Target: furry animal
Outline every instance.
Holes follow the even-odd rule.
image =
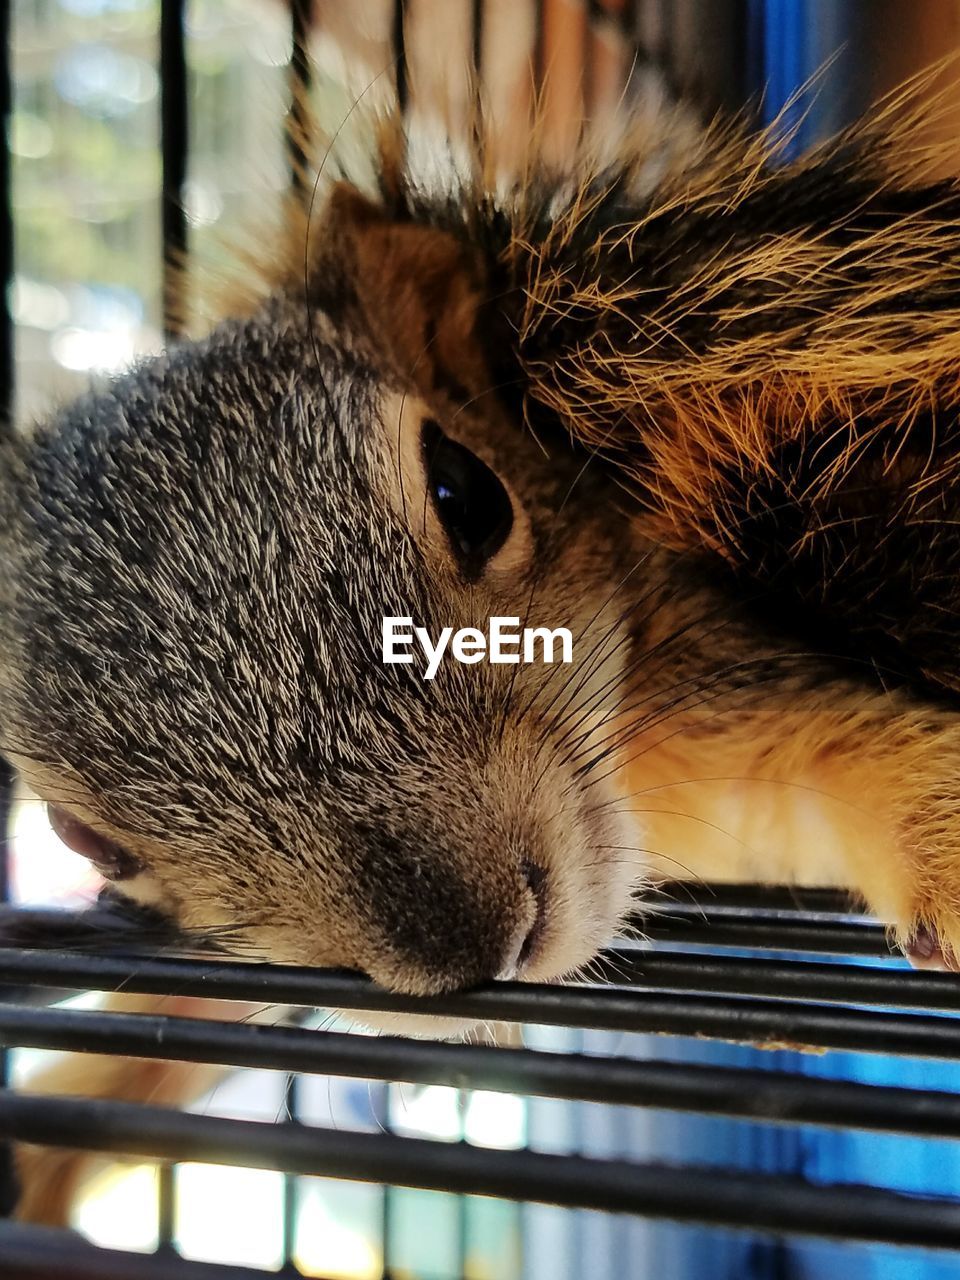
[[[678,147],[669,128],[628,139],[616,164],[565,177],[531,173],[524,187],[494,197],[476,174],[439,193],[412,184],[397,131],[385,130],[375,197],[341,182],[270,263],[264,297],[199,341],[145,364],[28,435],[4,441],[0,703],[3,745],[65,832],[128,895],[250,956],[359,967],[386,985],[413,992],[442,991],[517,970],[540,980],[573,970],[610,936],[645,876],[673,870],[845,883],[894,925],[902,942],[935,938],[945,956],[960,948],[960,827],[956,812],[957,691],[956,395],[960,199],[954,180],[927,180],[886,114],[791,164],[773,164],[768,141],[710,134]],[[438,627],[475,625],[496,614],[571,628],[578,639],[573,668],[446,666],[428,686],[411,667],[380,664],[381,617],[409,615]]]
[[[376,191],[338,182],[311,218],[298,214],[222,325],[75,403],[27,436],[3,440],[0,483],[0,744],[49,805],[55,827],[126,896],[157,911],[180,931],[256,959],[356,967],[393,990],[431,994],[502,976],[552,980],[588,962],[653,882],[680,874],[841,884],[867,901],[919,962],[955,965],[960,950],[959,445],[955,421],[960,363],[960,186],[928,174],[897,105],[789,164],[770,140],[708,130],[691,149],[683,123],[627,137],[614,163],[581,163],[575,175],[535,171],[510,191],[494,191],[481,166],[441,190],[414,181],[396,128],[383,129]],[[413,667],[380,663],[381,618],[410,615],[431,629],[483,625],[494,614],[574,631],[573,666],[443,666],[428,684]]]

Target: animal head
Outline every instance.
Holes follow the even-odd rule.
[[[341,186],[274,273],[268,297],[203,340],[148,363],[4,450],[1,613],[0,728],[4,748],[52,805],[56,825],[128,893],[232,947],[276,960],[353,965],[399,991],[437,992],[507,973],[550,979],[586,961],[618,925],[639,879],[680,873],[830,881],[856,889],[922,952],[960,953],[960,732],[955,655],[960,520],[954,499],[960,197],[955,182],[927,180],[883,126],[851,134],[789,166],[752,141],[706,139],[688,155],[633,140],[618,165],[494,198],[466,182],[448,196],[421,193],[389,162],[375,201]],[[427,629],[479,627],[494,615],[572,631],[572,665],[442,665],[428,682],[419,665],[381,662],[382,619],[405,616]]]
[[[604,735],[628,655],[621,582],[631,526],[562,435],[538,440],[522,426],[513,398],[499,391],[476,336],[475,286],[457,241],[440,231],[395,226],[346,189],[337,193],[307,286],[293,274],[250,314],[131,372],[5,448],[1,696],[3,745],[51,809],[54,826],[127,895],[156,907],[187,932],[214,937],[233,950],[284,962],[355,966],[391,988],[418,994],[465,986],[502,974],[549,978],[586,962],[617,925],[636,873],[609,788],[587,786],[577,774],[589,742]],[[572,663],[463,664],[447,659],[427,681],[422,661],[383,663],[383,618],[406,617],[436,636],[442,628],[487,627],[492,615],[573,632]]]

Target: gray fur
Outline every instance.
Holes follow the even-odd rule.
[[[586,482],[560,507],[576,473],[571,457],[547,458],[516,424],[460,417],[458,428],[484,438],[526,499],[538,555],[485,605],[485,585],[468,590],[417,541],[421,513],[392,505],[395,423],[384,419],[387,392],[407,390],[370,358],[364,337],[309,312],[302,298],[282,291],[246,322],[229,321],[206,340],[143,364],[101,393],[83,398],[30,438],[12,445],[1,488],[0,740],[40,789],[137,854],[149,871],[131,889],[191,930],[225,929],[228,946],[276,960],[355,965],[394,987],[422,992],[464,985],[500,972],[531,921],[530,863],[546,869],[550,905],[543,975],[586,961],[629,902],[629,876],[613,894],[600,869],[616,831],[614,816],[588,817],[571,787],[572,765],[530,708],[554,669],[444,665],[429,685],[412,666],[382,666],[379,648],[383,614],[409,614],[431,629],[481,620],[490,611],[524,615],[534,593],[533,621],[575,626],[603,679],[624,630],[609,627],[616,587],[612,539],[624,547],[625,528]]]

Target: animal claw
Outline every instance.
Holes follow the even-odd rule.
[[[956,972],[960,971],[960,960],[951,946],[942,942],[935,927],[922,924],[905,944],[904,951],[912,967],[919,969],[949,971]]]

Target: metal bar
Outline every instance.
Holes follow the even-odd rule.
[[[614,986],[641,987],[649,989],[801,999],[825,1003],[864,1004],[948,1012],[960,1012],[960,982],[955,974],[895,968],[753,957],[746,959],[665,950],[616,947],[601,954],[593,971]],[[65,998],[70,988],[40,985],[42,975],[58,981],[62,975],[48,970],[41,959],[41,977],[30,977],[31,956],[45,957],[56,952],[16,952],[18,970],[27,967],[23,986],[0,985],[0,1000],[44,1005]],[[129,972],[143,969],[139,956],[124,957]],[[259,968],[258,981],[271,979]],[[194,966],[194,974],[203,974],[207,968]],[[0,948],[0,957],[12,954]]]
[[[2,4],[0,8],[0,437],[13,430],[14,356],[14,331],[9,302],[13,271],[13,240],[14,230],[9,149],[7,145],[12,104],[10,5]],[[0,903],[8,901],[10,882],[10,855],[12,772],[6,762],[0,759]],[[0,1143],[0,1217],[11,1214],[18,1195],[11,1148],[5,1143]],[[0,1048],[0,1086],[6,1087],[9,1077],[9,1056],[5,1048]]]
[[[12,110],[11,39],[10,4],[0,4],[0,439],[13,431],[15,358],[14,349],[14,327],[9,303],[14,267],[14,228],[10,163],[8,144],[10,119]],[[0,758],[0,905],[8,900],[10,887],[10,849],[13,773],[7,762]],[[17,1196],[16,1180],[11,1149],[0,1142],[0,1218],[12,1212]],[[9,1075],[9,1059],[5,1049],[0,1049],[0,1086],[7,1086]]]
[[[405,26],[406,0],[394,0],[392,38],[395,62],[395,73],[397,101],[401,115],[405,116],[409,103],[409,81],[405,39]]]
[[[886,957],[898,954],[881,925],[834,920],[812,921],[785,916],[775,919],[745,916],[733,918],[728,915],[692,912],[676,912],[672,917],[653,915],[636,920],[635,927],[644,937],[661,941],[755,950],[789,951]]]
[[[418,1084],[439,1084],[560,1099],[694,1112],[776,1123],[857,1129],[960,1140],[960,1095],[939,1091],[876,1086],[787,1073],[513,1049],[353,1035],[296,1028],[209,1022],[200,1019],[69,1010],[36,1011],[0,1005],[0,1040],[23,1047],[121,1055]]]
[[[457,1275],[466,1276],[469,1270],[468,1263],[469,1238],[468,1223],[468,1198],[461,1194],[456,1201],[456,1237]],[[467,1090],[460,1085],[457,1089],[456,1107],[458,1129],[457,1142],[464,1145],[467,1141],[466,1128]]]
[[[438,1141],[226,1119],[116,1102],[8,1095],[0,1095],[0,1131],[12,1140],[136,1156],[149,1155],[179,1161],[194,1160],[236,1166],[287,1170],[301,1174],[364,1181],[388,1181],[397,1185],[655,1217],[751,1231],[960,1250],[960,1202],[897,1193],[861,1185],[817,1186],[795,1179],[704,1169],[488,1149]]]
[[[162,177],[163,300],[165,334],[169,341],[181,336],[183,328],[183,272],[188,246],[186,213],[183,204],[183,191],[187,175],[189,135],[188,124],[188,84],[184,34],[185,0],[161,0],[160,19],[160,98]]]
[[[13,217],[10,156],[7,144],[12,107],[11,32],[10,4],[0,4],[0,437],[12,426],[15,364],[14,357],[14,327],[9,305],[10,287],[13,278],[14,260],[14,221]]]
[[[297,1224],[299,1207],[299,1182],[295,1176],[286,1171],[284,1175],[283,1188],[282,1219],[281,1225],[283,1262],[281,1271],[285,1275],[294,1274],[296,1270],[294,1260]],[[298,1076],[294,1074],[287,1074],[284,1089],[284,1101],[285,1123],[300,1124],[299,1109],[299,1093]]]
[[[13,772],[7,762],[0,756],[0,904],[7,902],[10,891],[10,850],[13,785]],[[13,1212],[18,1196],[18,1189],[12,1150],[7,1143],[0,1141],[0,1220]],[[6,1087],[9,1082],[10,1072],[9,1055],[5,1045],[0,1045],[0,1087]]]
[[[381,1280],[394,1280],[391,1267],[394,1213],[394,1189],[387,1182],[383,1182],[381,1202],[380,1227],[382,1258]],[[393,1132],[390,1086],[389,1082],[383,1082],[377,1096],[377,1104],[374,1108],[377,1120],[382,1132],[392,1136]]]
[[[844,915],[859,914],[860,910],[851,894],[847,890],[787,885],[764,885],[749,883],[723,883],[707,884],[697,881],[677,881],[660,884],[658,891],[669,903],[669,909],[703,907],[713,909],[728,906],[738,909],[755,908],[774,911],[803,911]]]
[[[943,1011],[960,1012],[960,981],[955,973],[913,971],[885,966],[848,965],[813,961],[788,961],[754,957],[747,959],[659,950],[616,949],[603,953],[595,963],[595,973],[615,985],[638,986],[650,989],[809,1000],[824,1003],[861,1004]]]
[[[703,996],[681,992],[670,996],[627,988],[497,983],[473,991],[428,998],[385,992],[357,974],[279,966],[142,959],[0,949],[0,972],[7,981],[33,981],[76,989],[121,990],[143,994],[191,995],[339,1009],[400,1012],[483,1021],[530,1022],[545,1025],[573,1025],[600,1030],[643,1031],[714,1038],[743,1043],[783,1044],[960,1059],[960,1020],[947,1017],[812,1006],[796,1001]]]
[[[157,1205],[158,1215],[158,1253],[175,1253],[174,1243],[176,1232],[176,1180],[175,1167],[168,1162],[163,1162],[158,1169]]]
[[[306,169],[308,156],[305,147],[309,119],[308,100],[312,82],[308,45],[312,6],[312,0],[290,0],[291,24],[291,54],[289,68],[290,103],[285,122],[285,139],[292,189],[302,198],[307,188]]]
[[[0,1223],[0,1274],[11,1280],[113,1280],[264,1280],[275,1273],[249,1267],[192,1261],[167,1255],[148,1255],[96,1247],[83,1239],[77,1233],[12,1223]]]

